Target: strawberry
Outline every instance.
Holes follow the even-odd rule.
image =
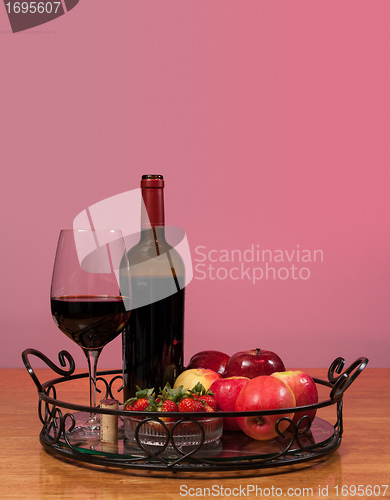
[[[158,403],[160,404],[167,400],[168,400],[172,401],[176,403],[184,396],[183,390],[183,386],[179,386],[177,389],[171,388],[171,387],[168,381],[167,383],[162,390],[160,388],[160,393],[157,399],[159,400]]]
[[[134,411],[147,411],[150,405],[150,401],[148,399],[144,398],[139,398],[141,399],[136,399],[132,402],[128,401],[125,406],[125,410]]]
[[[201,395],[199,398],[202,403],[207,407],[205,408],[210,407],[214,412],[217,408],[217,407],[215,399],[211,394],[207,394],[205,395]]]
[[[190,396],[194,398],[201,401],[205,405],[206,411],[215,411],[217,406],[215,401],[214,394],[210,390],[206,390],[204,386],[199,382],[189,391]]]
[[[164,401],[163,401],[161,405],[160,407],[159,405],[158,411],[165,412],[177,412],[178,410],[178,405],[173,401],[168,399]],[[160,417],[161,420],[165,422],[174,422],[178,419],[177,418],[171,417]]]
[[[180,401],[179,406],[179,412],[205,412],[205,407],[203,403],[199,400],[192,397],[185,397]]]
[[[125,410],[136,411],[155,411],[156,409],[154,389],[147,389],[141,390],[139,386],[136,386],[137,390],[135,397],[130,398],[125,402],[124,407]]]
[[[178,404],[179,400],[183,397],[183,385],[176,389],[171,388],[170,384],[168,382],[163,389],[160,389],[160,393],[156,399],[157,405],[157,410],[163,412],[178,412]],[[176,418],[172,417],[158,417],[165,422],[173,422],[177,420]]]
[[[178,410],[178,405],[173,401],[169,400],[165,400],[162,404],[161,407],[161,411],[164,412],[177,412]]]

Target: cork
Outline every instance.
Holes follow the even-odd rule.
[[[101,427],[100,434],[100,439],[102,443],[117,443],[118,439],[118,415],[106,414],[100,413],[100,423]],[[112,399],[104,399],[100,401],[100,407],[103,409],[118,410],[118,406],[119,404],[118,400]]]

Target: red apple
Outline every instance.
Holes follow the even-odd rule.
[[[239,352],[230,357],[229,361],[227,363],[225,371],[225,377],[242,376],[252,379],[261,375],[269,375],[274,372],[285,371],[285,367],[282,361],[278,355],[271,351],[257,349]]]
[[[296,401],[296,406],[304,406],[318,403],[318,392],[317,387],[313,379],[307,373],[297,370],[299,371],[294,371],[274,372],[271,376],[279,379],[286,383],[293,391]],[[313,420],[316,414],[316,408],[307,412],[303,411],[294,413],[293,424],[297,424],[298,420],[304,415],[308,415],[311,421]]]
[[[235,407],[235,411],[257,411],[272,410],[286,408],[292,408],[296,406],[293,392],[288,385],[278,378],[269,376],[260,376],[250,380],[241,390],[236,400]],[[269,440],[278,436],[275,426],[276,422],[282,417],[293,418],[292,412],[284,414],[277,414],[256,416],[238,417],[236,419],[243,432],[252,438],[258,440]],[[279,425],[279,431],[282,432],[289,426],[289,421],[282,421]]]
[[[217,405],[217,409],[221,411],[235,411],[235,404],[237,397],[241,390],[249,380],[247,377],[230,377],[228,378],[224,378],[214,381],[210,387],[210,391],[214,393],[214,397]],[[225,431],[241,431],[235,417],[224,417],[223,422],[223,427]]]
[[[214,381],[222,378],[221,375],[214,371],[209,369],[204,369],[198,368],[196,369],[191,369],[183,371],[177,378],[175,381],[174,386],[175,389],[179,387],[179,386],[183,386],[183,390],[191,390],[199,381],[207,391],[211,385]]]
[[[225,368],[227,363],[229,359],[228,355],[222,352],[218,351],[208,350],[210,351],[202,351],[192,356],[188,365],[187,369],[199,368],[210,369],[218,373],[222,376],[224,376]]]

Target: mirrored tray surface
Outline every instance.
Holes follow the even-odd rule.
[[[238,459],[251,460],[269,458],[285,452],[287,448],[289,453],[299,452],[303,449],[308,450],[327,445],[335,436],[335,428],[328,422],[316,416],[309,431],[299,433],[298,438],[293,439],[292,433],[286,430],[284,438],[279,437],[271,441],[257,441],[247,436],[242,432],[226,432],[216,441],[204,444],[194,453],[192,457],[203,458],[213,462],[233,461]],[[181,453],[170,446],[165,450],[163,446],[142,444],[143,451],[136,442],[126,439],[123,427],[120,427],[118,443],[103,443],[97,440],[94,444],[70,440],[71,444],[79,453],[105,456],[114,458],[131,459],[154,459],[148,455],[148,452],[154,455],[174,460],[180,457]],[[73,414],[77,424],[86,420],[88,414],[81,412]],[[177,446],[184,454],[196,450],[197,446]],[[64,447],[70,447],[62,437],[58,442]]]

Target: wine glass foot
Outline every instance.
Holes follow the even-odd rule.
[[[80,417],[84,414],[79,414],[76,418],[76,426],[71,430],[67,430],[67,437],[70,443],[71,444],[77,446],[77,444],[84,444],[87,442],[92,445],[100,441],[100,422],[96,415],[90,415],[88,420],[84,423],[80,423]]]
[[[96,446],[100,440],[100,427],[93,429],[94,428],[79,426],[81,427],[76,427],[71,431],[67,431],[67,438],[69,442],[72,446],[84,445],[87,444],[91,447]]]

